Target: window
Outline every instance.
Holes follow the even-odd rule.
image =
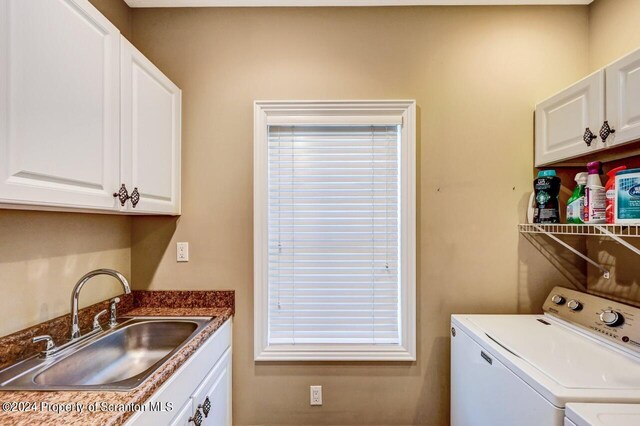
[[[368,102],[255,102],[254,165],[255,359],[259,361],[290,360],[415,360],[415,103],[411,101],[374,101]]]

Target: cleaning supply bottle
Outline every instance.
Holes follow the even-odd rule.
[[[587,172],[582,172],[575,175],[576,186],[573,193],[573,194],[569,199],[567,205],[567,223],[572,224],[584,224],[584,206],[585,192],[588,176]]]
[[[588,176],[585,192],[585,213],[584,222],[587,224],[602,224],[606,223],[606,200],[605,189],[602,185],[600,178],[601,168],[601,162],[595,161],[587,164]]]
[[[616,184],[615,223],[620,224],[640,225],[640,168],[636,168],[617,172],[616,177]]]
[[[606,202],[606,224],[615,224],[615,212],[616,192],[615,177],[617,172],[621,171],[626,170],[626,166],[619,166],[607,172],[608,179],[605,186]]]
[[[543,170],[538,172],[538,176],[534,181],[535,202],[534,223],[560,223],[559,204],[558,198],[561,185],[560,178],[557,177],[555,170]]]

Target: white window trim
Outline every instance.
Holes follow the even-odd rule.
[[[416,105],[414,100],[383,100],[379,101],[255,101],[254,107],[254,361],[416,361],[416,257],[415,253],[416,239]],[[331,123],[350,124],[371,124],[372,116],[387,124],[392,120],[402,124],[401,131],[401,264],[400,315],[401,333],[400,346],[368,345],[268,345],[268,237],[267,232],[268,208],[267,204],[268,190],[268,124],[305,124],[307,116],[326,117]]]

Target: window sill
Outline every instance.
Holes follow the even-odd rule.
[[[263,350],[256,353],[254,359],[257,362],[272,361],[281,361],[285,362],[292,361],[392,361],[411,362],[416,361],[416,354],[402,347],[398,346],[383,348],[377,347],[373,345],[364,347],[332,347],[294,346],[288,346],[268,347]]]

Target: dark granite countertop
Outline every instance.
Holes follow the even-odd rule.
[[[215,317],[209,324],[138,387],[129,392],[101,391],[58,391],[52,392],[30,391],[0,391],[0,400],[2,408],[0,412],[0,425],[123,425],[135,411],[130,410],[133,405],[144,403],[223,323],[234,314],[234,292],[227,291],[134,291],[131,295],[127,295],[120,308],[120,316],[200,316]],[[51,334],[57,342],[69,330],[63,326],[68,323],[70,315],[66,315],[4,337],[0,338],[0,362],[3,367],[32,355],[38,349],[30,344],[31,337],[40,334]],[[86,318],[93,319],[93,313],[104,309],[105,301],[81,310],[82,326],[88,325]],[[86,407],[95,402],[98,410],[91,413]],[[81,411],[78,404],[86,408]]]

